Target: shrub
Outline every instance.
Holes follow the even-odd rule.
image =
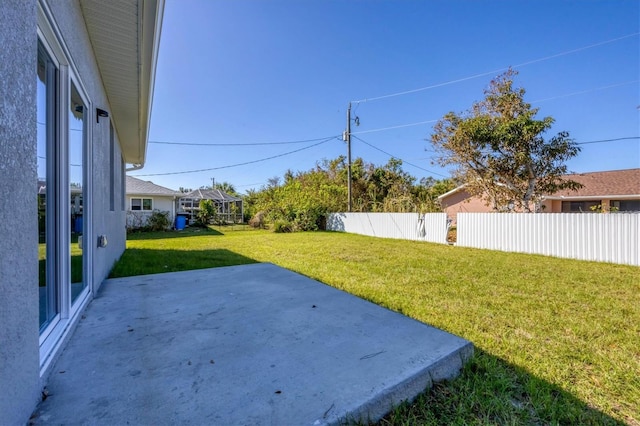
[[[154,210],[147,220],[147,228],[151,231],[160,231],[167,230],[171,225],[169,218],[169,211],[164,211]]]
[[[199,206],[199,210],[197,214],[197,222],[201,225],[207,225],[216,220],[217,216],[216,206],[214,204],[212,200],[205,199],[200,201]]]
[[[264,226],[265,215],[264,212],[260,211],[255,214],[255,216],[249,220],[249,225],[254,228],[263,228]]]
[[[144,212],[138,211],[126,211],[126,226],[127,232],[144,231],[146,224],[146,219],[147,217]]]
[[[287,233],[292,232],[292,224],[286,221],[282,220],[276,220],[274,223],[274,232],[279,233]]]
[[[295,215],[292,221],[293,231],[316,231],[323,228],[323,222],[326,212],[320,207],[308,207],[308,208],[299,210],[295,212]]]

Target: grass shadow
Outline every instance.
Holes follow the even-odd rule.
[[[464,367],[459,377],[451,381],[436,383],[432,388],[417,396],[413,403],[402,403],[375,425],[381,426],[415,424],[428,425],[497,424],[532,425],[550,424],[611,425],[624,425],[624,423],[592,407],[558,386],[533,375],[522,368],[509,363],[484,351],[476,349],[473,357]]]
[[[113,278],[169,272],[173,272],[229,266],[258,263],[258,261],[225,249],[195,250],[153,249],[138,249],[128,248],[110,272],[109,278]]]
[[[199,227],[191,226],[193,227],[188,227],[183,230],[179,230],[157,231],[153,232],[149,231],[135,231],[127,234],[127,240],[152,240],[165,239],[180,238],[198,236],[221,236],[225,234],[210,227]]]

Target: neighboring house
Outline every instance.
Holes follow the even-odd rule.
[[[568,175],[567,178],[583,184],[583,188],[573,191],[564,190],[544,197],[543,206],[543,212],[591,212],[593,207],[601,206],[601,210],[607,211],[630,212],[640,212],[640,168],[633,169],[596,172]]]
[[[544,196],[539,211],[548,213],[571,212],[593,212],[592,207],[597,210],[626,212],[635,211],[640,211],[640,168],[634,169],[584,173],[567,175],[566,178],[581,183],[583,188],[576,190],[564,190],[554,194]],[[467,193],[464,184],[438,197],[444,212],[455,222],[458,212],[490,212],[494,210],[481,199]]]
[[[53,363],[74,330],[81,314],[125,249],[125,164],[141,165],[145,163],[153,87],[164,0],[121,0],[117,2],[97,0],[2,0],[0,18],[0,171],[0,364],[0,424],[26,424],[39,401]],[[37,197],[28,196],[35,188]]]
[[[178,214],[184,214],[188,215],[190,221],[195,220],[199,207],[200,200],[212,200],[216,207],[219,218],[224,221],[230,223],[235,223],[242,222],[243,218],[243,203],[242,198],[236,197],[218,189],[198,189],[182,195],[179,202]]]
[[[168,212],[168,217],[171,224],[173,224],[175,219],[177,200],[181,193],[162,186],[130,176],[126,176],[126,201],[127,217],[126,222],[127,228],[137,228],[145,226],[149,217],[154,211]]]
[[[466,185],[461,185],[437,197],[443,210],[446,213],[452,224],[457,224],[457,213],[480,212],[490,212],[494,210],[487,204],[487,202],[478,197],[471,195],[466,189]]]

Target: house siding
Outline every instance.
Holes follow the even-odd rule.
[[[584,186],[577,190],[564,190],[543,198],[540,211],[546,213],[563,213],[563,202],[594,202],[602,207],[603,211],[608,211],[613,201],[640,202],[640,168],[632,169],[616,170],[567,175],[566,178],[573,179]],[[483,213],[493,211],[479,197],[470,195],[463,187],[459,187],[439,197],[443,209],[455,222],[457,213]],[[639,211],[636,204],[622,211]],[[588,208],[584,212],[591,212]],[[535,206],[531,205],[532,211]]]
[[[463,189],[441,200],[441,203],[443,210],[452,221],[453,224],[456,224],[458,213],[477,212],[489,212],[493,211],[491,207],[487,206],[485,202],[479,198],[471,196],[466,190]]]
[[[49,372],[41,366],[39,339],[38,276],[38,223],[36,197],[34,193],[37,181],[36,158],[37,131],[36,112],[37,1],[3,0],[0,18],[0,37],[3,45],[0,51],[0,144],[0,200],[0,335],[0,425],[26,424],[36,405]],[[91,213],[87,217],[91,267],[90,279],[94,295],[125,248],[125,212],[119,209],[110,212],[109,191],[115,191],[115,199],[124,199],[124,171],[121,161],[115,161],[115,185],[111,189],[110,170],[109,119],[102,119],[96,124],[94,109],[87,123],[90,144],[89,195],[85,201]],[[89,99],[91,108],[110,109],[78,1],[66,0],[48,2],[53,19],[60,31],[61,41],[67,48]],[[74,324],[70,325],[61,337],[55,352],[59,353],[66,338],[73,332]],[[100,234],[108,237],[108,247],[98,249],[94,241]],[[116,142],[114,156],[121,158],[120,146]],[[52,353],[46,365],[52,365],[57,353]]]
[[[37,38],[36,25],[37,14],[35,2],[28,2],[21,0],[3,0],[0,16],[0,38],[2,45],[0,52],[0,195],[0,301],[0,398],[0,423],[9,425],[26,423],[39,395],[39,355],[38,306],[38,248],[37,206],[34,191],[37,180],[36,163],[36,42]]]
[[[162,212],[169,212],[169,222],[173,225],[175,218],[176,201],[174,196],[169,197],[160,195],[145,195],[127,194],[126,197],[127,221],[127,227],[137,227],[137,222],[132,215],[139,214],[144,218],[144,223],[141,224],[146,226],[146,221],[153,211],[131,211],[131,198],[151,198],[153,201],[153,210],[158,210]]]

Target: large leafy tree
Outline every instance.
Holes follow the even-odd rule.
[[[485,92],[484,100],[474,103],[470,110],[461,115],[451,112],[438,121],[431,136],[431,141],[439,156],[436,161],[443,166],[455,166],[454,175],[457,181],[465,183],[469,192],[482,198],[497,211],[516,209],[529,212],[536,206],[544,195],[552,194],[563,189],[575,189],[581,187],[579,183],[563,178],[567,171],[566,161],[578,154],[580,149],[564,130],[547,139],[543,136],[551,129],[554,122],[552,117],[536,118],[539,109],[524,101],[525,89],[513,87],[513,79],[517,72],[511,69],[492,80]]]

